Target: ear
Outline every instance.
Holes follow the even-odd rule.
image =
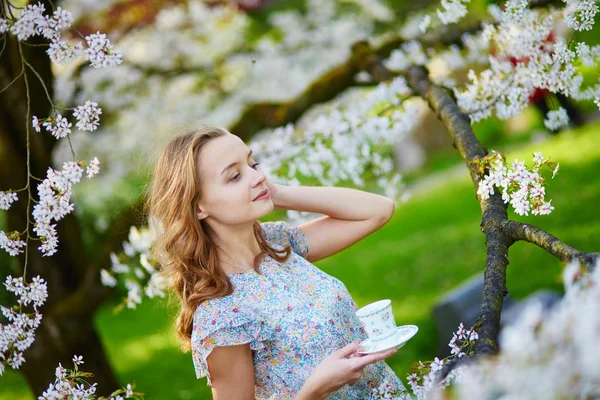
[[[196,209],[197,213],[196,213],[199,220],[204,219],[208,216],[208,213],[203,211],[199,204],[198,206],[197,204]]]

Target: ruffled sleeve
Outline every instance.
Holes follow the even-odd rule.
[[[263,222],[261,225],[266,240],[274,242],[283,246],[290,244],[294,252],[305,258],[308,253],[308,242],[306,236],[298,226],[284,221],[276,221],[272,222]]]
[[[230,346],[250,343],[251,350],[259,350],[265,347],[264,341],[271,339],[266,329],[265,322],[257,318],[252,318],[241,310],[234,304],[218,302],[219,298],[213,300],[217,300],[213,305],[210,299],[199,305],[194,315],[191,339],[191,350],[196,376],[199,379],[206,376],[208,386],[212,385],[207,363],[207,357],[216,346]]]

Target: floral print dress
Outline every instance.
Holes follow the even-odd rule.
[[[191,341],[193,362],[197,379],[207,376],[207,385],[212,386],[206,360],[214,347],[250,343],[255,373],[255,399],[292,399],[319,363],[331,353],[357,339],[364,339],[368,337],[355,313],[358,308],[344,284],[338,279],[322,271],[305,258],[308,252],[308,243],[305,235],[297,226],[283,221],[261,223],[265,239],[276,249],[281,249],[289,243],[293,251],[287,262],[280,263],[267,255],[258,267],[260,275],[253,270],[228,275],[234,287],[234,293],[220,298],[208,300],[199,305],[194,315]],[[383,361],[367,365],[360,380],[352,384],[347,384],[330,394],[327,399],[356,399],[405,398],[389,395],[395,391],[403,391],[404,387],[391,368]]]

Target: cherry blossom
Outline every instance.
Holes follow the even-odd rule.
[[[11,206],[11,204],[17,201],[18,197],[16,192],[6,192],[0,191],[0,209],[4,210],[8,210]]]
[[[438,16],[441,22],[444,24],[454,23],[459,21],[463,17],[467,14],[467,9],[465,3],[471,2],[468,0],[441,0],[441,4],[443,11],[439,9],[436,10]]]
[[[74,364],[74,369],[69,369],[65,368],[59,363],[55,371],[55,380],[47,388],[38,399],[41,400],[60,400],[67,399],[90,400],[116,400],[130,398],[142,398],[143,393],[133,391],[135,384],[127,384],[125,388],[117,389],[110,394],[108,399],[103,396],[97,397],[96,393],[97,387],[97,383],[89,384],[88,379],[93,375],[79,370],[78,366],[84,363],[82,356],[74,355],[72,360]]]
[[[98,32],[97,33],[84,37],[89,47],[84,51],[86,60],[90,61],[92,66],[96,68],[111,67],[118,65],[122,62],[122,55],[120,51],[115,49],[107,38],[105,34]]]
[[[550,201],[545,201],[545,193],[544,180],[540,174],[541,168],[545,165],[549,167],[555,163],[545,160],[541,152],[534,152],[533,160],[535,164],[532,170],[528,170],[524,163],[516,158],[508,168],[502,155],[493,149],[491,154],[479,163],[479,167],[488,166],[489,171],[479,183],[477,193],[484,200],[495,193],[495,187],[501,189],[503,202],[511,204],[518,215],[529,215],[529,211],[536,215],[549,215],[554,209]],[[553,178],[558,170],[558,163],[553,170]]]
[[[60,114],[53,118],[49,117],[43,124],[47,131],[49,132],[57,139],[66,137],[67,135],[71,133],[71,129],[72,124],[65,118]]]
[[[47,299],[47,285],[45,281],[38,276],[34,277],[31,283],[26,284],[22,277],[16,278],[8,276],[4,284],[8,292],[11,292],[18,296],[17,303],[22,306],[27,306],[32,305],[34,313],[22,313],[18,312],[20,309],[18,305],[11,308],[0,306],[0,310],[8,322],[8,326],[0,324],[0,376],[2,375],[6,364],[14,369],[19,369],[24,362],[23,352],[30,347],[34,340],[34,333],[41,323],[42,315],[37,309],[43,305]]]
[[[76,45],[72,45],[68,43],[61,40],[53,40],[50,44],[50,46],[47,53],[52,61],[59,64],[66,64],[71,62],[80,57],[83,52],[83,47],[81,43],[77,43]]]
[[[0,230],[0,248],[8,252],[10,256],[15,256],[23,252],[23,248],[27,245],[24,241],[20,240],[20,235],[17,231],[6,233]]]
[[[97,157],[96,156],[93,160],[91,160],[86,170],[88,180],[89,179],[90,179],[99,173],[99,161]]]
[[[86,131],[95,131],[99,124],[99,116],[102,112],[97,103],[88,100],[83,106],[78,106],[75,110],[74,115],[78,121],[76,125],[79,130]]]

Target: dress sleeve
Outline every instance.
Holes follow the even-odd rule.
[[[191,339],[191,351],[197,379],[207,376],[208,386],[212,386],[211,377],[208,370],[207,359],[212,350],[218,346],[230,346],[250,343],[251,350],[258,350],[266,347],[263,342],[270,339],[263,320],[251,317],[244,313],[235,305],[218,303],[212,306],[209,301],[204,301],[197,309],[194,315]]]
[[[269,241],[272,241],[283,246],[290,244],[294,252],[305,258],[308,253],[308,241],[303,231],[296,225],[282,221],[275,221],[273,222],[263,222],[261,225],[265,239]]]

